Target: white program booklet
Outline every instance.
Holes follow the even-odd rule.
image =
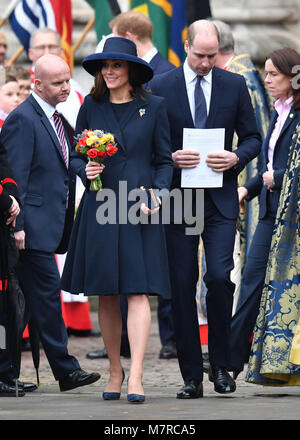
[[[209,153],[214,153],[224,151],[225,132],[225,128],[207,129],[183,128],[183,150],[193,150],[199,152],[200,156],[200,163],[194,168],[181,170],[181,187],[185,188],[217,188],[223,186],[223,173],[213,171],[206,163],[206,158]]]

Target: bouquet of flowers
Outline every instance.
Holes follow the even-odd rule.
[[[118,150],[118,149],[114,140],[114,136],[110,133],[106,133],[103,131],[98,129],[96,130],[88,130],[86,129],[80,134],[75,137],[76,144],[75,149],[78,152],[87,156],[89,161],[93,161],[101,164],[107,156],[113,156]],[[102,190],[102,184],[100,174],[97,178],[91,181],[90,190],[95,191]]]

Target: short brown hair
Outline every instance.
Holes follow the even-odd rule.
[[[27,80],[31,79],[31,75],[29,71],[22,66],[20,65],[12,65],[6,68],[6,75],[9,75],[14,77],[18,80],[24,79],[22,80]]]
[[[109,25],[111,29],[116,28],[117,32],[121,36],[125,36],[126,32],[130,32],[136,36],[140,41],[147,40],[152,40],[153,26],[151,20],[145,15],[137,11],[130,10],[126,12],[119,14],[110,21]]]
[[[291,48],[282,48],[284,49],[279,49],[272,52],[267,58],[271,60],[278,71],[283,74],[291,78],[293,78],[299,75],[300,63],[300,54],[295,50]],[[296,109],[300,107],[300,83],[295,87],[292,83],[293,102],[292,107]],[[299,69],[293,70],[297,66],[299,66]]]

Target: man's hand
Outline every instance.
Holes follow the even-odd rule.
[[[20,230],[22,231],[16,231],[14,234],[17,249],[21,250],[25,250],[25,234],[24,230]]]
[[[173,164],[174,162],[174,167],[179,168],[195,168],[200,162],[200,156],[198,152],[191,150],[178,150],[172,154]]]
[[[207,155],[206,163],[213,171],[218,172],[223,172],[237,165],[238,161],[238,155],[233,152],[229,152],[231,151],[224,150],[224,151],[217,153],[211,153]]]
[[[274,171],[272,170],[270,171],[266,171],[262,176],[264,185],[266,186],[268,190],[273,190],[271,189],[275,186],[274,183]]]
[[[16,199],[11,195],[10,196],[12,200],[13,201],[11,206],[8,211],[8,212],[10,215],[6,222],[6,225],[9,225],[11,222],[13,227],[14,227],[16,222],[16,217],[19,215],[20,211],[19,205]]]

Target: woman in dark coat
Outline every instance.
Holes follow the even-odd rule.
[[[105,400],[119,399],[124,374],[120,359],[121,326],[120,295],[126,295],[128,302],[128,332],[131,354],[131,364],[128,383],[128,402],[143,402],[145,398],[142,383],[142,365],[150,329],[151,314],[148,298],[149,294],[161,295],[166,298],[170,297],[170,290],[164,230],[161,222],[151,222],[153,211],[143,206],[143,220],[136,222],[130,215],[136,205],[128,197],[130,192],[143,186],[147,188],[168,189],[171,182],[173,167],[171,156],[168,119],[163,99],[146,93],[140,85],[150,80],[153,74],[151,67],[137,56],[135,44],[126,39],[114,37],[107,40],[101,53],[91,55],[83,61],[83,67],[95,77],[95,85],[90,95],[86,97],[78,116],[76,134],[81,133],[85,129],[94,130],[98,129],[114,134],[118,150],[114,156],[105,159],[104,166],[93,162],[87,162],[80,153],[72,152],[71,165],[81,178],[86,187],[75,221],[63,275],[63,289],[73,293],[83,292],[87,295],[99,295],[99,321],[105,345],[110,361],[110,378],[103,394]],[[90,181],[101,173],[103,191],[98,193],[89,190]],[[160,215],[155,213],[157,220]]]
[[[284,48],[272,52],[265,62],[265,82],[272,97],[276,99],[271,117],[269,129],[263,147],[264,164],[260,173],[238,189],[240,202],[251,199],[259,195],[260,199],[259,219],[248,255],[242,277],[240,295],[236,312],[232,319],[231,328],[231,365],[235,378],[241,372],[249,356],[249,341],[255,326],[252,362],[256,365],[251,367],[251,381],[259,381],[258,365],[261,361],[260,343],[268,341],[267,334],[267,322],[269,321],[272,339],[280,322],[288,322],[293,303],[297,304],[297,289],[292,282],[293,300],[285,300],[280,287],[287,292],[290,266],[298,268],[293,262],[293,254],[291,250],[297,242],[295,237],[299,235],[299,224],[298,211],[294,204],[298,203],[296,190],[291,191],[288,195],[288,182],[293,181],[298,192],[299,175],[293,157],[299,148],[294,140],[298,135],[300,120],[300,91],[294,66],[300,66],[300,54],[292,48]],[[274,344],[274,347],[267,347],[263,362],[266,369],[274,362],[272,367],[279,370],[282,366],[273,360],[280,359],[283,349]],[[271,268],[279,279],[268,280]],[[268,289],[275,293],[276,301],[267,295]],[[282,338],[285,345],[288,338],[285,334]],[[286,332],[280,328],[278,332],[282,335]],[[274,249],[278,250],[273,260]],[[277,300],[281,307],[275,307]],[[262,329],[257,326],[263,322]],[[296,221],[292,218],[296,214]],[[266,380],[265,385],[269,384]]]

